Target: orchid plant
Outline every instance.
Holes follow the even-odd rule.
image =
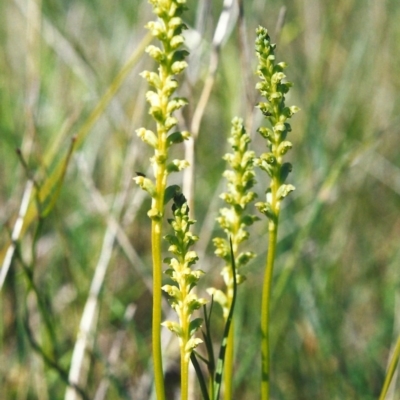
[[[257,196],[252,190],[255,183],[254,166],[266,172],[270,179],[269,187],[266,191],[266,201],[255,203],[256,208],[268,218],[269,239],[262,298],[261,321],[262,341],[261,345],[262,363],[261,396],[263,400],[269,399],[270,370],[269,309],[281,201],[294,189],[293,185],[284,183],[292,168],[291,164],[283,161],[284,156],[292,147],[286,136],[292,130],[287,120],[299,110],[296,106],[286,107],[285,97],[292,84],[285,81],[285,63],[275,63],[275,45],[271,44],[267,30],[261,27],[257,28],[256,51],[259,62],[257,71],[260,81],[256,86],[264,100],[257,105],[271,127],[261,127],[257,130],[267,141],[268,151],[258,156],[249,148],[251,141],[241,119],[233,118],[230,138],[228,139],[233,151],[223,156],[230,167],[223,173],[227,181],[227,191],[221,195],[227,206],[221,208],[217,221],[227,236],[214,239],[215,253],[225,261],[222,273],[226,287],[226,292],[212,288],[207,291],[211,296],[210,312],[205,306],[206,300],[197,296],[194,289],[203,273],[200,269],[192,269],[198,258],[192,247],[199,238],[190,231],[195,221],[189,217],[189,208],[185,197],[177,185],[167,186],[168,174],[184,169],[189,163],[185,160],[169,160],[169,150],[171,146],[191,138],[188,131],[173,130],[178,121],[173,114],[187,103],[185,98],[173,96],[178,86],[176,76],[184,71],[188,64],[184,60],[188,52],[182,49],[184,41],[182,33],[186,27],[180,16],[185,8],[186,0],[149,0],[158,19],[146,24],[152,35],[160,41],[161,46],[150,45],[146,50],[158,65],[158,72],[145,71],[141,74],[153,89],[145,94],[150,105],[149,112],[155,123],[155,129],[141,128],[137,130],[138,136],[155,150],[150,160],[153,167],[154,179],[148,178],[142,174],[134,178],[137,184],[151,195],[152,203],[148,214],[152,223],[153,299],[152,339],[154,372],[157,400],[165,400],[160,330],[162,325],[174,332],[179,340],[181,364],[181,399],[187,399],[189,391],[188,367],[191,359],[198,375],[203,397],[207,400],[218,400],[222,384],[226,399],[232,399],[232,381],[234,357],[234,309],[237,287],[245,278],[240,271],[256,254],[242,248],[249,235],[248,228],[259,218],[249,213],[248,208]],[[214,300],[221,305],[225,322],[224,331],[217,364],[214,360],[211,330],[211,311]],[[170,265],[166,272],[173,284],[162,285],[162,253],[161,248],[165,205],[173,199],[172,216],[168,221],[174,233],[164,236],[174,257],[165,257],[164,262]],[[161,308],[161,294],[163,290],[169,295],[171,305],[178,315],[178,321],[162,321]],[[204,325],[203,336],[208,357],[204,357],[194,349],[203,341],[194,334]],[[206,362],[210,376],[208,388],[198,362],[199,358]],[[192,316],[200,307],[204,307],[204,319]]]

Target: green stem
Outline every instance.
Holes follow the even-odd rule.
[[[209,393],[211,400],[215,400],[215,386],[214,375],[215,371],[214,369],[213,373],[210,373],[209,378]]]
[[[232,315],[229,332],[227,339],[225,358],[224,367],[224,399],[228,400],[232,399],[232,378],[233,374],[234,352],[234,320]],[[239,246],[238,237],[238,233],[240,229],[240,216],[237,217],[236,223],[233,229],[234,233],[231,237],[232,245],[232,257],[236,260],[238,256],[238,250]],[[229,283],[227,293],[229,304],[229,309],[231,309],[235,292],[234,276],[237,272],[236,268],[232,269],[234,270],[230,270],[229,279]]]
[[[270,342],[269,331],[270,309],[271,290],[272,284],[273,272],[277,241],[278,223],[278,213],[276,213],[276,221],[269,221],[269,243],[263,287],[261,315],[261,325],[262,341],[261,345],[262,363],[261,400],[269,400],[270,378]]]
[[[225,358],[224,377],[224,386],[225,390],[224,397],[225,400],[232,400],[232,375],[234,355],[234,321],[232,320],[227,341],[227,345]]]
[[[391,381],[396,370],[400,355],[400,336],[399,334],[393,353],[387,372],[382,390],[380,395],[379,400],[384,400],[390,386]]]
[[[188,400],[188,395],[189,379],[188,374],[189,358],[187,353],[186,346],[189,340],[189,321],[190,317],[187,306],[186,301],[188,294],[186,284],[183,278],[180,286],[180,291],[184,300],[184,304],[179,314],[183,333],[180,344],[181,372],[181,400]],[[182,259],[182,264],[184,264],[184,259]]]
[[[166,133],[164,128],[161,124],[157,129],[159,144],[156,154],[161,155],[164,161],[156,164],[156,197],[153,198],[152,205],[152,211],[156,210],[158,213],[157,217],[152,218],[152,249],[153,271],[153,300],[152,323],[152,337],[153,355],[154,375],[157,400],[165,400],[165,393],[164,376],[162,360],[161,335],[162,309],[162,250],[161,246],[162,240],[162,225],[164,210],[164,199],[167,182],[167,178],[165,162],[167,158],[166,141]]]
[[[161,289],[162,283],[162,258],[161,256],[162,220],[152,219],[152,247],[153,269],[153,300],[152,323],[152,347],[155,385],[157,397],[157,400],[165,400],[163,367],[162,362],[161,339],[162,306],[162,293]]]
[[[181,348],[181,400],[187,400],[188,398],[189,376],[188,375],[189,360],[187,357],[187,353],[185,350],[185,345],[182,345]]]

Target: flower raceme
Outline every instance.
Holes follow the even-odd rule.
[[[162,324],[178,336],[180,348],[181,380],[181,399],[185,400],[188,398],[189,376],[189,365],[190,357],[193,351],[202,341],[202,340],[194,336],[197,330],[201,327],[203,320],[199,318],[192,319],[192,314],[206,303],[205,299],[197,297],[193,290],[201,276],[204,274],[202,270],[192,270],[192,267],[198,259],[196,252],[189,249],[199,238],[191,232],[190,228],[196,221],[189,219],[189,208],[183,194],[177,191],[173,198],[173,218],[168,220],[173,230],[173,234],[164,236],[170,245],[168,250],[176,257],[168,257],[163,260],[170,266],[165,272],[175,284],[172,285],[168,284],[163,286],[162,290],[169,294],[171,305],[178,315],[178,322],[170,321],[166,321]]]
[[[231,252],[229,238],[232,242],[232,248],[235,259],[236,272],[236,279],[238,284],[244,281],[245,277],[239,274],[239,269],[255,256],[253,252],[240,252],[239,249],[241,243],[248,239],[249,234],[246,228],[259,218],[252,215],[247,214],[246,210],[249,204],[255,199],[256,195],[251,189],[255,183],[254,162],[255,156],[254,152],[248,149],[250,138],[244,127],[242,119],[236,117],[232,121],[232,126],[230,136],[228,140],[232,148],[232,153],[225,154],[224,158],[230,167],[223,174],[227,181],[227,185],[228,191],[219,195],[230,207],[224,207],[220,209],[220,214],[217,218],[217,221],[226,234],[226,238],[215,237],[213,242],[216,249],[214,253],[225,261],[225,265],[222,271],[222,275],[227,286],[227,294],[213,288],[207,291],[213,295],[215,300],[222,306],[225,319],[227,318],[232,301],[233,291],[233,284]]]
[[[173,116],[173,112],[180,109],[188,103],[184,97],[172,97],[179,85],[175,77],[187,68],[185,58],[189,53],[180,47],[185,43],[182,33],[186,26],[180,16],[186,8],[186,0],[150,0],[154,14],[158,17],[157,21],[150,21],[146,26],[155,38],[160,41],[161,46],[151,45],[147,47],[146,52],[158,63],[158,72],[144,70],[141,75],[148,83],[151,88],[146,94],[146,99],[150,106],[149,113],[153,118],[156,124],[156,131],[142,127],[136,131],[138,136],[147,144],[154,149],[154,156],[150,159],[156,180],[154,184],[151,179],[139,176],[134,178],[137,184],[147,191],[153,199],[152,207],[148,214],[150,218],[160,219],[164,213],[164,197],[167,177],[170,173],[180,171],[188,166],[188,162],[184,160],[168,160],[168,150],[174,144],[179,143],[190,138],[190,133],[186,131],[171,131],[177,124],[177,119]]]
[[[261,213],[267,216],[269,221],[268,226],[269,235],[268,240],[268,251],[265,268],[261,309],[261,327],[262,341],[261,345],[262,367],[261,400],[269,400],[270,372],[270,340],[269,336],[270,326],[270,304],[274,265],[277,243],[278,226],[281,201],[296,188],[292,185],[284,183],[292,169],[292,164],[283,161],[283,157],[292,147],[292,143],[286,139],[291,127],[288,121],[299,109],[295,106],[287,107],[285,103],[285,96],[293,84],[285,81],[286,76],[283,71],[288,66],[283,62],[275,63],[275,45],[271,44],[267,29],[259,27],[256,32],[257,36],[255,45],[258,61],[257,73],[260,79],[256,86],[264,100],[257,105],[272,127],[261,127],[257,130],[266,140],[269,151],[262,154],[255,160],[255,164],[268,174],[270,181],[269,187],[266,192],[266,201],[254,204]]]
[[[189,209],[185,197],[181,192],[174,196],[174,203],[172,207],[174,217],[168,220],[175,234],[164,236],[170,245],[168,250],[176,257],[167,257],[163,261],[170,266],[165,272],[177,285],[165,285],[161,288],[169,294],[172,308],[177,312],[179,319],[179,323],[170,321],[163,322],[164,327],[165,326],[177,335],[179,339],[183,357],[188,361],[192,350],[202,341],[193,335],[201,325],[203,319],[199,318],[191,320],[192,313],[207,303],[205,299],[200,298],[192,291],[200,278],[205,273],[200,270],[192,270],[191,267],[198,259],[196,252],[189,249],[199,238],[191,232],[190,228],[196,221],[189,219]]]
[[[286,139],[287,135],[292,129],[287,120],[300,109],[296,106],[287,107],[285,104],[285,96],[292,86],[291,82],[283,82],[286,77],[283,71],[287,67],[287,63],[281,62],[276,64],[274,51],[276,46],[275,44],[271,44],[267,29],[259,27],[256,32],[257,36],[255,44],[256,52],[259,61],[257,69],[257,73],[260,79],[256,86],[260,93],[266,100],[259,103],[258,107],[269,122],[272,128],[260,127],[258,131],[267,141],[267,145],[270,151],[262,154],[255,160],[255,164],[267,173],[271,179],[271,183],[270,188],[267,192],[267,201],[257,203],[256,207],[272,221],[276,221],[278,217],[281,200],[296,188],[290,184],[285,184],[286,179],[293,168],[291,164],[283,162],[283,157],[292,147],[292,143]]]
[[[146,50],[158,65],[157,72],[151,71],[144,71],[141,75],[148,83],[151,89],[146,94],[146,99],[149,104],[149,113],[152,117],[156,127],[155,131],[142,127],[136,131],[141,140],[154,149],[154,154],[150,159],[154,174],[154,180],[141,175],[134,178],[137,184],[151,196],[152,202],[148,215],[152,222],[152,231],[151,235],[152,247],[153,275],[152,339],[152,346],[155,388],[158,400],[165,400],[164,373],[162,363],[161,335],[162,265],[161,249],[164,209],[170,193],[176,189],[172,186],[167,188],[167,178],[170,173],[180,171],[189,165],[186,160],[169,160],[169,150],[172,145],[187,140],[190,136],[189,132],[173,131],[178,122],[173,113],[187,104],[187,99],[173,96],[178,86],[176,76],[184,71],[187,66],[185,59],[189,52],[181,48],[184,42],[182,31],[187,28],[180,17],[186,6],[186,0],[149,0],[157,20],[149,22],[146,26],[154,37],[160,42],[160,46],[152,45],[148,46]],[[182,386],[182,400],[187,399],[187,376],[184,376]]]

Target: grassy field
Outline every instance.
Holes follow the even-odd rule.
[[[79,373],[83,398],[148,400],[151,381],[151,278],[149,197],[131,181],[138,171],[149,174],[149,148],[134,134],[137,128],[151,124],[145,99],[147,85],[138,72],[155,67],[143,48],[150,42],[144,24],[153,18],[148,1],[34,0],[1,0],[0,4],[0,262],[5,280],[0,293],[0,394],[2,399],[65,399],[77,333],[88,350]],[[210,285],[221,286],[221,261],[214,256],[211,238],[219,233],[215,220],[222,203],[218,196],[225,184],[222,175],[231,119],[236,115],[244,117],[256,152],[266,151],[255,130],[262,123],[257,104],[254,45],[256,26],[264,25],[278,44],[277,58],[290,64],[286,73],[294,85],[288,100],[302,109],[292,120],[292,150],[289,157],[294,167],[289,180],[297,187],[282,209],[273,292],[272,319],[273,346],[271,399],[302,400],[378,399],[391,351],[400,332],[400,158],[399,154],[400,90],[400,9],[396,1],[340,0],[336,1],[300,0],[277,1],[245,0],[243,18],[234,13],[219,50],[215,78],[203,113],[195,147],[194,211],[197,223],[199,267],[207,273],[198,286],[202,296]],[[267,245],[267,224],[263,219],[252,226],[248,247],[258,255],[246,268],[247,281],[240,287],[236,311],[236,359],[234,375],[234,399],[259,399],[259,334],[262,275]],[[189,1],[186,15],[189,65],[179,90],[190,102],[179,116],[180,125],[191,128],[203,89],[210,76],[210,58],[214,50],[213,37],[222,9],[222,1]],[[163,337],[168,378],[172,390],[177,377],[177,340],[166,332]],[[256,191],[262,200],[265,176],[260,174]],[[276,28],[282,6],[287,6],[284,25]],[[400,387],[394,385],[390,400],[400,398]],[[182,174],[175,174],[171,181],[181,185]],[[182,158],[184,147],[176,148],[176,154]],[[18,215],[23,223],[18,236]],[[23,210],[24,196],[31,199]]]

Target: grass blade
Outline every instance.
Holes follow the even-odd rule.
[[[221,346],[217,363],[217,367],[215,379],[215,389],[214,387],[215,400],[219,399],[220,392],[222,380],[223,371],[227,342],[230,329],[233,317],[234,308],[236,300],[237,294],[237,290],[236,269],[233,251],[232,241],[230,237],[231,262],[233,281],[233,295],[232,302],[228,317],[225,325],[223,338]]]

